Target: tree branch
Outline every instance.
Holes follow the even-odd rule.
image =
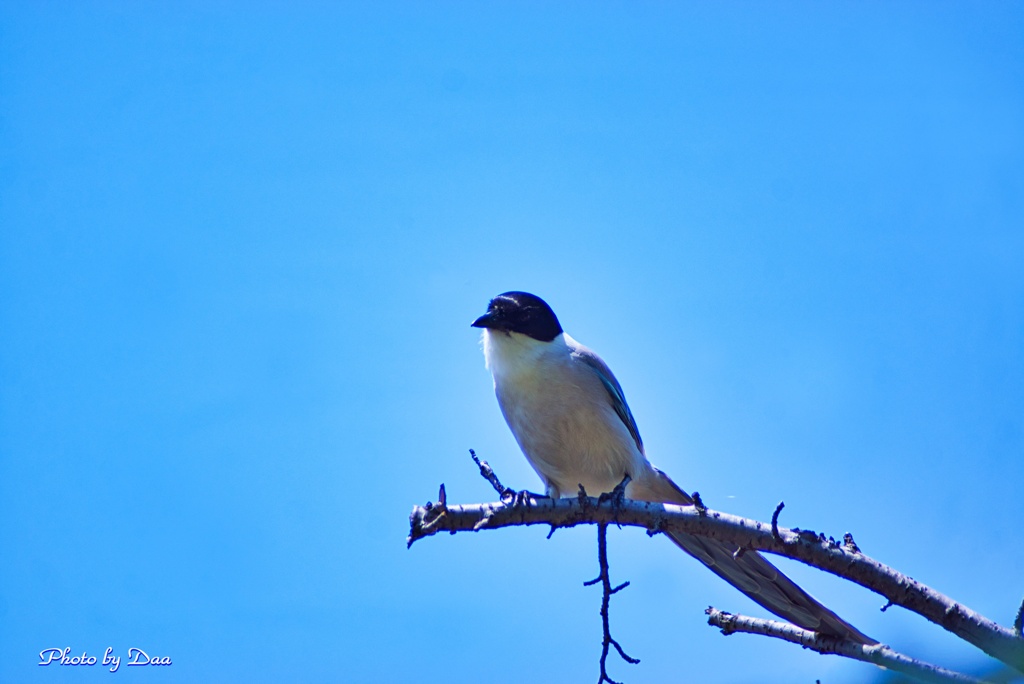
[[[823,654],[835,654],[870,663],[904,674],[920,681],[938,684],[948,684],[952,682],[964,684],[980,684],[981,680],[917,660],[901,654],[882,644],[864,645],[852,641],[825,636],[784,622],[732,614],[710,607],[706,611],[709,624],[721,628],[723,634],[728,635],[739,632],[768,636],[794,643]]]
[[[510,488],[506,487],[502,484],[493,470],[486,461],[482,461],[476,454],[474,449],[470,449],[469,452],[474,463],[478,466],[481,476],[489,482],[498,494],[501,500],[505,501],[513,497],[517,493]]]
[[[1024,672],[1024,640],[1015,633],[919,582],[861,553],[850,536],[842,543],[810,531],[776,526],[708,509],[699,513],[694,507],[624,500],[620,503],[595,499],[554,499],[527,497],[509,504],[499,502],[458,506],[436,505],[413,508],[408,545],[421,538],[445,531],[452,533],[519,525],[545,524],[553,528],[606,523],[643,527],[651,534],[672,529],[734,544],[745,549],[758,550],[789,557],[856,583],[878,593],[893,603],[917,613],[1014,668]]]
[[[611,596],[629,586],[629,581],[614,588],[611,587],[607,554],[607,524],[598,524],[598,549],[600,572],[598,577],[583,584],[588,587],[600,582],[603,590],[602,602],[600,614],[602,619],[603,629],[602,654],[600,660],[600,675],[597,684],[620,684],[607,675],[606,662],[611,645],[615,648],[622,659],[631,664],[637,664],[641,661],[626,654],[620,644],[610,634],[609,605]]]

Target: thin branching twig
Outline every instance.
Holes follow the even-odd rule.
[[[823,654],[835,654],[877,665],[903,674],[920,681],[932,684],[981,684],[981,680],[900,654],[883,644],[862,644],[849,640],[819,634],[785,622],[732,614],[710,607],[705,612],[709,616],[708,623],[721,629],[723,634],[746,633],[768,636],[794,643]]]
[[[630,582],[625,582],[613,588],[610,581],[609,568],[607,557],[607,524],[598,524],[598,550],[600,573],[598,577],[583,584],[590,586],[601,582],[603,593],[600,613],[602,620],[603,630],[602,653],[600,660],[600,672],[598,684],[621,684],[609,676],[607,672],[606,662],[610,647],[614,647],[622,659],[631,664],[638,664],[640,660],[629,656],[618,642],[611,636],[609,614],[610,596],[628,587]]]

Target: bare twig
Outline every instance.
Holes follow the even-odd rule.
[[[422,507],[414,507],[414,513],[418,512],[418,519],[407,539],[407,549],[411,546],[416,539],[436,533],[435,528],[447,512],[446,492],[443,482],[439,488],[438,503],[428,502]]]
[[[648,530],[686,532],[756,550],[787,556],[849,580],[874,591],[895,604],[916,612],[1012,667],[1024,672],[1024,641],[1013,630],[1000,625],[927,586],[857,551],[851,538],[840,545],[819,535],[801,534],[793,530],[708,509],[703,516],[692,507],[624,500],[619,506],[583,496],[579,499],[540,499],[531,501],[529,506],[511,506],[501,503],[458,506],[448,505],[439,517],[426,507],[413,508],[409,543],[441,531],[453,532],[478,529],[490,529],[512,525],[546,524],[556,527],[569,527],[581,524],[615,523],[642,527]]]
[[[607,524],[603,523],[598,525],[598,550],[600,573],[598,577],[583,584],[587,586],[591,586],[600,582],[603,589],[602,603],[600,612],[603,628],[602,654],[600,660],[600,672],[598,684],[621,684],[607,675],[606,662],[611,645],[615,648],[622,659],[631,664],[639,664],[639,660],[626,654],[620,644],[612,637],[610,631],[609,610],[610,596],[629,586],[629,581],[612,588],[610,582],[609,567],[607,557]]]
[[[920,681],[938,684],[948,684],[952,682],[964,684],[980,684],[981,680],[903,655],[882,644],[865,645],[852,641],[822,635],[785,622],[732,614],[710,607],[706,611],[709,624],[720,628],[725,636],[739,632],[769,636],[797,644],[823,654],[835,654],[870,663],[898,672]]]
[[[503,501],[514,496],[515,492],[510,488],[504,486],[500,481],[488,463],[478,458],[474,449],[470,449],[469,452],[473,460],[479,468],[481,476],[489,482]]]
[[[784,501],[780,501],[773,513],[771,521],[772,536],[776,540],[781,542],[783,538],[779,535],[778,520],[779,516],[785,505]]]

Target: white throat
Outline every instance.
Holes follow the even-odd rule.
[[[497,382],[499,378],[520,376],[525,373],[533,373],[544,366],[544,360],[569,356],[568,335],[560,334],[550,342],[539,341],[521,333],[496,331],[485,329],[482,336],[482,340],[486,366],[491,372]]]

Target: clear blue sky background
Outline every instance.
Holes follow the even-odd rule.
[[[547,298],[573,336],[600,351],[620,377],[653,461],[712,506],[765,520],[784,499],[783,523],[839,535],[850,530],[865,551],[1007,625],[1024,595],[1024,351],[1024,6],[1012,3],[479,3],[335,4],[2,2],[0,31],[0,681],[486,681],[500,678],[595,681],[600,643],[599,590],[581,586],[597,572],[594,530],[519,529],[428,539],[406,551],[407,513],[446,484],[451,501],[476,502],[494,497],[466,455],[474,447],[511,486],[539,488],[498,413],[471,321],[497,292],[522,288]],[[633,582],[611,605],[614,633],[641,665],[612,664],[613,677],[635,682],[863,682],[877,677],[874,669],[748,635],[725,638],[705,624],[704,607],[765,614],[665,540],[626,529],[610,534],[613,579]],[[867,592],[802,566],[785,565],[798,580],[864,631],[911,654],[982,672],[991,661],[939,629]],[[137,647],[174,659],[170,669],[39,668],[39,650],[66,646],[95,655]]]

